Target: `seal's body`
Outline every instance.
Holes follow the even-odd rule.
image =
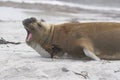
[[[61,56],[65,53],[68,53],[72,58],[79,59],[83,58],[87,59],[91,58],[96,60],[105,59],[120,59],[120,36],[119,38],[120,32],[120,23],[110,22],[98,22],[80,23],[67,23],[56,25],[52,25],[42,21],[38,22],[35,18],[24,19],[23,23],[28,33],[27,39],[26,40],[27,44],[33,48],[37,51],[40,52],[39,49],[40,46],[44,48],[47,52],[48,50],[49,55],[56,56]],[[32,37],[29,36],[32,35]],[[48,56],[47,54],[46,56]]]
[[[67,23],[59,25],[56,25],[55,28],[56,29],[54,35],[54,41],[53,39],[54,44],[59,45],[62,49],[73,57],[81,57],[85,56],[84,54],[84,50],[82,49],[86,49],[92,52],[97,56],[98,56],[103,59],[120,59],[120,36],[119,38],[120,32],[120,23],[106,22],[93,22],[91,23]]]

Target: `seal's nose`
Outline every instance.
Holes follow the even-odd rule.
[[[29,24],[37,21],[37,19],[33,17],[25,19],[22,21],[22,22],[24,26],[27,26],[25,27],[29,26]]]

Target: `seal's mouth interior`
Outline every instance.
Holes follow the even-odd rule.
[[[28,18],[24,20],[23,19],[23,24],[27,32],[26,42],[27,40],[27,42],[31,40],[32,36],[32,32],[30,30],[30,24],[36,22],[37,20],[38,19],[31,17],[33,18]]]
[[[29,42],[32,37],[32,32],[30,32],[30,31],[26,29],[27,33],[26,41],[28,42],[28,40]]]

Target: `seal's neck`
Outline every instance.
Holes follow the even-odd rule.
[[[44,46],[46,44],[51,44],[52,42],[54,31],[54,25],[50,25],[49,31],[48,29],[44,34],[43,33],[44,39],[40,41],[43,41],[41,42],[41,46]]]

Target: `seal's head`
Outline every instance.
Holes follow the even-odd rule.
[[[45,33],[46,35],[49,29],[50,29],[50,25],[48,24],[43,20],[38,21],[36,18],[32,17],[30,18],[28,18],[24,20],[23,21],[24,28],[26,29],[27,33],[26,42],[29,43],[33,41],[38,42],[43,39],[41,38],[44,38],[45,35]]]

